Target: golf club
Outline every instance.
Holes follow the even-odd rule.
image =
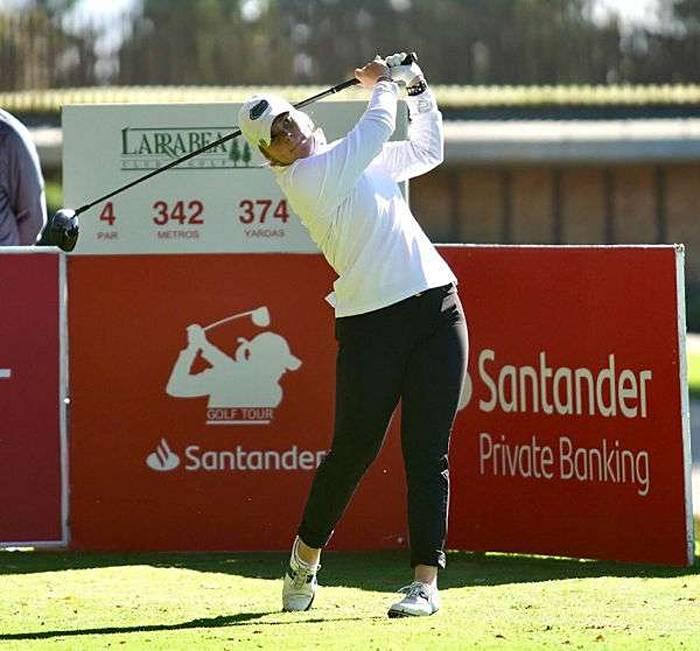
[[[35,246],[57,246],[64,251],[72,251],[76,245],[79,233],[79,223],[78,216],[96,205],[194,157],[218,146],[241,135],[241,130],[237,127],[233,132],[183,156],[109,192],[90,202],[85,204],[74,210],[63,208],[59,210],[47,221],[36,242]],[[360,84],[359,79],[349,79],[293,105],[296,109],[300,109],[329,95],[337,93],[349,87]],[[400,65],[409,65],[417,60],[417,55],[411,51]]]
[[[204,332],[230,321],[246,316],[250,315],[252,320],[253,324],[259,327],[266,327],[270,325],[270,317],[268,308],[266,306],[262,306],[253,310],[233,315],[210,324],[203,328]]]

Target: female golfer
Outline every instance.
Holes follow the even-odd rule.
[[[275,95],[254,95],[240,108],[239,125],[248,142],[266,157],[284,194],[338,276],[330,300],[335,306],[337,344],[335,427],[331,448],[316,473],[292,551],[283,589],[283,610],[308,610],[315,596],[321,553],[362,477],[379,452],[394,408],[401,398],[401,438],[406,477],[411,559],[415,579],[388,612],[390,617],[434,614],[439,608],[437,571],[444,566],[449,494],[448,447],[467,357],[467,330],[454,275],[417,223],[396,184],[431,170],[443,160],[442,116],[417,64],[401,65],[406,55],[400,52],[384,61],[379,58],[354,71],[362,86],[372,91],[368,107],[352,130],[344,137],[328,144],[308,116]],[[408,141],[387,142],[395,129],[399,82],[406,86],[410,120]]]

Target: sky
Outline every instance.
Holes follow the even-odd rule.
[[[594,15],[597,17],[603,17],[612,10],[618,13],[624,19],[636,22],[654,22],[656,4],[656,0],[597,0]]]
[[[79,5],[76,9],[80,13],[99,18],[101,22],[111,16],[117,16],[132,8],[136,4],[136,0],[110,0],[106,2],[103,0],[80,0]]]

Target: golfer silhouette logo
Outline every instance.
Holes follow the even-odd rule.
[[[296,371],[301,365],[301,361],[291,353],[288,343],[281,335],[269,331],[261,333],[249,340],[242,337],[237,338],[238,345],[232,358],[207,340],[207,331],[238,318],[250,316],[255,326],[264,328],[270,325],[269,310],[264,306],[254,310],[233,315],[204,327],[197,324],[187,327],[187,347],[179,353],[165,390],[169,395],[178,398],[190,398],[208,396],[207,424],[224,425],[257,424],[267,424],[274,418],[274,410],[282,401],[283,391],[279,381],[287,371]],[[191,371],[193,363],[199,354],[209,364],[209,368],[197,373]]]

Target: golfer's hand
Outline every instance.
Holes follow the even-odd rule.
[[[193,324],[187,327],[188,345],[197,348],[201,348],[206,342],[206,336],[204,331],[202,327],[198,324]]]
[[[374,60],[368,63],[364,66],[360,68],[356,68],[354,72],[355,78],[358,79],[363,87],[369,89],[373,88],[379,78],[383,77],[391,79],[391,72],[382,58],[378,56]]]
[[[407,52],[399,52],[386,57],[385,61],[389,68],[394,80],[407,86],[411,86],[424,79],[424,75],[422,71],[415,61],[411,61],[410,65],[401,63],[407,59]]]

